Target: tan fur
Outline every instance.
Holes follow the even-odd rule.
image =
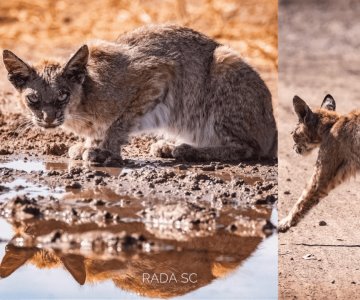
[[[61,126],[83,138],[85,142],[70,149],[69,154],[71,158],[103,163],[107,160],[120,162],[120,147],[126,143],[130,134],[147,131],[151,131],[176,141],[173,147],[162,143],[164,149],[154,149],[153,154],[170,156],[167,152],[171,149],[171,156],[180,160],[238,160],[277,157],[277,133],[270,92],[261,78],[237,53],[200,33],[190,29],[177,26],[165,26],[147,26],[120,36],[116,42],[95,41],[81,47],[66,63],[47,60],[36,66],[28,65],[8,50],[4,51],[4,62],[9,74],[9,79],[23,96],[24,109],[33,115],[33,123],[46,128]],[[63,89],[69,97],[61,106],[58,101]],[[35,96],[39,97],[38,105],[31,104],[28,99]]]
[[[322,108],[312,112],[303,100],[296,96],[294,99],[294,106],[299,118],[300,122],[293,133],[295,144],[294,148],[299,153],[305,155],[317,147],[320,147],[319,152],[313,175],[308,185],[293,208],[292,208],[287,217],[280,221],[278,229],[283,232],[288,230],[291,226],[295,226],[306,213],[332,190],[340,184],[356,174],[360,169],[360,110],[356,110],[346,115],[341,115],[331,110],[335,108],[335,101],[333,101],[333,105],[327,108],[324,105],[326,99],[333,99],[329,94],[324,100]]]

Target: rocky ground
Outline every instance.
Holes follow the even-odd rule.
[[[283,1],[280,6],[280,26],[279,121],[279,218],[284,217],[296,201],[311,176],[317,153],[302,158],[292,150],[293,142],[290,134],[297,121],[292,106],[292,97],[297,94],[307,101],[313,107],[319,107],[325,95],[330,92],[337,101],[337,110],[343,114],[360,107],[359,92],[360,59],[358,51],[359,41],[354,37],[359,35],[359,24],[352,21],[360,12],[359,7],[355,1],[304,1],[300,2],[290,1]],[[360,245],[359,216],[360,212],[359,179],[355,179],[335,189],[313,209],[298,226],[279,236],[279,299],[357,299],[360,288],[360,266],[358,258],[360,254]]]

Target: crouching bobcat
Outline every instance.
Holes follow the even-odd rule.
[[[296,95],[293,100],[294,109],[299,119],[299,123],[293,133],[293,138],[295,143],[294,147],[296,152],[302,155],[306,155],[318,146],[320,148],[314,172],[309,184],[295,205],[291,210],[287,217],[280,221],[278,229],[283,232],[287,231],[291,226],[295,226],[306,213],[333,189],[337,186],[360,170],[360,110],[356,110],[346,115],[340,115],[335,112],[336,106],[335,101],[331,95],[327,95],[324,99],[320,109],[312,111],[303,100]]]
[[[120,149],[127,141],[130,134],[147,131],[155,131],[172,139],[175,144],[160,140],[152,148],[153,153],[162,156],[168,156],[183,160],[235,160],[276,157],[277,147],[277,132],[273,112],[271,94],[260,76],[232,50],[193,30],[176,26],[167,25],[144,27],[120,36],[116,42],[96,41],[83,46],[66,62],[46,60],[39,64],[32,66],[26,63],[8,50],[4,50],[3,57],[9,80],[21,94],[24,110],[30,110],[34,123],[44,128],[52,128],[60,126],[82,137],[85,142],[69,148],[70,158],[102,163],[110,161],[121,161]]]

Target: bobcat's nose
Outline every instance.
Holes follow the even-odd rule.
[[[43,119],[46,123],[51,124],[55,121],[56,118],[55,114],[54,114],[47,112],[43,112]]]
[[[293,147],[293,148],[297,154],[302,154],[302,150],[304,150],[299,146],[295,144]]]

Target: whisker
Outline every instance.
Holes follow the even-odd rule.
[[[93,122],[89,119],[85,117],[78,115],[70,115],[66,117],[68,118],[66,119],[70,120],[79,121],[85,124],[91,123]]]

